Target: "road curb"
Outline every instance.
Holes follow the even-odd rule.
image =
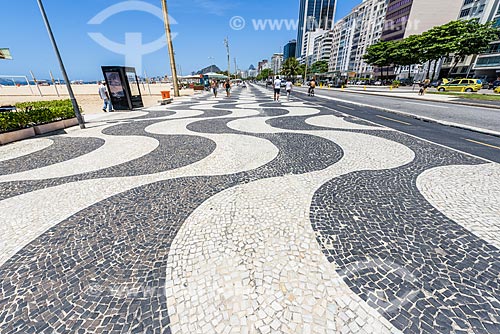
[[[460,105],[476,107],[487,108],[500,109],[500,106],[476,103],[463,102],[457,101],[440,101],[429,99],[421,98],[417,98],[402,96],[393,96],[385,94],[366,92],[354,91],[344,90],[340,92],[345,92],[353,94],[364,95],[372,95],[381,97],[385,97],[403,99],[409,99],[417,101],[431,102],[438,103],[446,103]],[[319,90],[325,90],[324,88]],[[339,91],[338,89],[333,91]]]
[[[366,107],[375,109],[390,113],[412,118],[426,122],[433,123],[441,124],[442,125],[461,129],[475,132],[493,136],[500,137],[500,132],[498,132],[486,129],[469,126],[457,123],[439,120],[433,118],[422,116],[417,115],[396,110],[375,106],[370,105],[357,102],[349,101],[323,95],[317,95],[314,96],[330,100],[346,103],[363,107]],[[303,94],[307,94],[306,92],[296,91]]]

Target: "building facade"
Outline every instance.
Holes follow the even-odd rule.
[[[284,57],[282,53],[274,53],[271,59],[271,70],[272,70],[274,74],[279,74],[281,71]]]
[[[318,29],[329,30],[333,29],[336,6],[336,0],[301,0],[299,10],[299,19],[297,40],[296,53],[296,58],[304,57],[307,51],[307,46],[304,45],[304,41],[308,32],[314,31]]]
[[[387,4],[386,16],[382,33],[381,40],[388,41],[396,41],[414,35],[418,35],[427,31],[436,26],[440,26],[456,19],[463,3],[472,0],[389,0]],[[441,61],[437,64],[431,64],[427,63],[422,66],[409,66],[390,69],[389,75],[401,79],[412,77],[422,80],[430,68],[438,67],[438,72],[441,65]]]
[[[284,47],[284,61],[285,61],[289,58],[296,57],[296,51],[297,41],[295,40],[290,40]]]
[[[259,75],[264,69],[269,69],[270,67],[269,61],[266,58],[258,63],[258,67],[257,69]]]
[[[471,0],[442,0],[438,1],[434,0],[389,0],[387,4],[386,17],[382,34],[381,39],[385,41],[401,40],[412,35],[417,35],[427,31],[433,27],[445,24],[451,21],[456,20],[463,3],[471,2]],[[472,0],[476,2],[482,0]]]
[[[352,9],[350,13],[336,24],[331,32],[332,40],[332,46],[329,59],[329,72],[341,72],[343,76],[353,73],[357,76],[362,77],[369,77],[373,75],[373,68],[364,61],[363,57],[366,53],[368,47],[380,40],[382,33],[386,16],[387,0],[365,0],[359,5]]]
[[[443,67],[441,71],[441,76],[460,77],[475,77],[483,79],[492,80],[500,76],[500,40],[492,42],[488,51],[478,55],[470,56],[461,61],[453,68],[455,62],[454,58],[447,59],[444,63]],[[500,26],[500,0],[464,0],[463,4],[458,15],[458,19],[463,20],[469,20],[474,19],[483,24],[489,22],[493,22],[495,26]]]

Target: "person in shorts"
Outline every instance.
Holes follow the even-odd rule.
[[[280,96],[281,84],[282,81],[281,81],[279,76],[277,76],[274,82],[274,101],[279,101]]]
[[[231,85],[229,80],[227,80],[224,85],[225,89],[226,89],[226,93],[228,98],[230,97],[231,89]]]
[[[293,84],[289,78],[286,83],[286,89],[287,95],[287,99],[290,100],[290,98],[292,90]]]
[[[215,99],[217,97],[218,91],[218,84],[216,80],[213,80],[211,84],[212,91],[214,95]]]

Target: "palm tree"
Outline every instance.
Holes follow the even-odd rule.
[[[296,58],[293,57],[286,59],[282,66],[281,74],[290,77],[294,77],[300,74],[300,65]]]

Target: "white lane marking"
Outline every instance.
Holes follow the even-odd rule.
[[[405,103],[410,104],[426,106],[437,108],[445,109],[449,109],[449,107],[439,106],[431,104],[422,103],[414,102],[407,102]]]
[[[411,126],[412,124],[398,120],[391,118],[379,115],[377,115],[375,116],[386,120],[387,120],[395,122],[406,125]]]
[[[344,109],[354,110],[354,108],[348,107],[343,105],[339,105],[339,107],[346,108]]]

